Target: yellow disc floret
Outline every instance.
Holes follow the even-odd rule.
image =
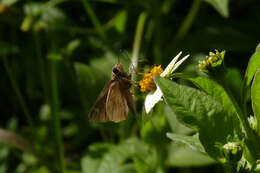
[[[161,66],[154,66],[150,71],[150,72],[144,74],[143,78],[139,83],[139,87],[140,85],[141,92],[149,92],[157,88],[156,87],[156,86],[153,79],[153,76],[161,76],[159,75],[163,72],[163,68],[162,70]]]

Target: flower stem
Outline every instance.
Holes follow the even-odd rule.
[[[102,26],[99,21],[96,15],[92,9],[90,4],[89,4],[88,0],[82,0],[83,5],[85,9],[85,10],[89,16],[92,23],[98,32],[98,33],[105,41],[106,37],[104,30],[103,32]]]
[[[57,60],[50,59],[51,73],[51,100],[52,104],[51,105],[52,121],[53,123],[55,136],[58,159],[58,166],[59,172],[64,173],[65,171],[65,167],[64,150],[62,142],[62,137],[61,133],[60,120],[59,107],[58,92],[57,73]]]
[[[38,35],[35,32],[34,34],[35,48],[37,60],[38,60],[40,73],[41,77],[42,85],[43,85],[44,95],[46,100],[44,101],[48,101],[49,99],[48,100],[49,95],[47,81],[45,69],[45,65],[43,59],[41,51],[41,46]]]
[[[139,54],[142,38],[144,27],[147,16],[148,15],[144,12],[143,12],[139,15],[138,19],[137,26],[136,28],[134,41],[133,45],[132,58],[131,57],[132,62],[132,66],[135,68],[137,68],[138,64],[137,62]]]
[[[199,9],[199,8],[201,1],[202,0],[194,0],[189,12],[181,26],[177,33],[176,38],[176,42],[177,42],[182,39],[189,30],[194,20]]]

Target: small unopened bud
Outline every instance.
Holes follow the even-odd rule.
[[[250,116],[249,118],[248,116],[248,121],[251,128],[255,131],[257,131],[257,122],[255,117],[254,116]]]
[[[217,50],[215,50],[215,53],[211,52],[209,52],[209,56],[206,56],[205,60],[201,61],[199,61],[199,69],[202,71],[207,73],[208,72],[214,70],[214,68],[215,68],[221,65],[224,59],[225,51],[220,52]]]
[[[242,148],[240,143],[238,142],[228,142],[227,144],[223,145],[223,152],[225,156],[225,158],[231,162],[235,163],[239,161],[241,159],[242,155]]]
[[[33,19],[34,21],[33,16],[28,16],[26,17],[25,17],[20,28],[23,32],[26,32],[30,30],[33,23]]]

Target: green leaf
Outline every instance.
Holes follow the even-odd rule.
[[[260,67],[260,45],[259,43],[255,51],[255,52],[251,57],[248,64],[245,76],[246,84],[248,86],[249,86],[257,69]]]
[[[147,144],[156,146],[165,144],[168,141],[164,134],[168,131],[170,130],[169,127],[168,120],[167,122],[166,114],[167,114],[164,110],[165,105],[161,104],[159,105],[158,105],[156,110],[153,112],[153,116],[143,125],[141,129],[141,134],[140,132],[143,141]]]
[[[138,173],[136,169],[134,164],[126,164],[124,165],[118,169],[117,170],[115,173]]]
[[[64,54],[68,56],[72,55],[73,52],[80,46],[81,42],[79,39],[73,39],[75,40],[71,40],[63,50],[63,52],[66,53]]]
[[[216,82],[208,78],[200,76],[196,76],[198,77],[189,77],[185,79],[187,79],[194,83],[196,86],[211,96],[216,100],[222,104],[222,108],[223,107],[225,112],[227,112],[230,118],[233,119],[233,124],[229,124],[232,126],[233,125],[232,129],[233,127],[240,138],[243,136],[242,132],[241,125],[238,118],[236,109],[232,102],[232,101],[228,95],[223,87]]]
[[[22,158],[24,164],[31,166],[36,166],[38,162],[38,159],[34,156],[36,155],[32,155],[31,153],[23,153]]]
[[[170,148],[169,154],[169,158],[167,160],[167,164],[176,167],[193,167],[204,166],[215,163],[215,161],[208,156],[199,152],[194,151],[189,148],[180,146],[172,145]]]
[[[26,3],[24,6],[24,11],[27,16],[33,16],[35,17],[42,13],[44,9],[44,3],[37,3],[33,2],[31,3]]]
[[[255,118],[256,117],[258,129],[257,129],[259,134],[260,132],[260,68],[258,68],[257,73],[256,71],[255,76],[252,84],[251,91],[252,106],[253,108]]]
[[[81,161],[81,165],[83,173],[97,173],[100,165],[101,160],[105,153],[106,153],[114,146],[109,144],[103,143],[95,143],[97,144],[92,144],[89,148],[88,155],[82,158]]]
[[[136,138],[132,138],[119,145],[116,145],[112,147],[102,156],[89,155],[83,158],[81,163],[82,167],[83,173],[108,173],[121,172],[124,170],[127,172],[133,172],[133,166],[129,166],[129,164],[125,165],[123,165],[124,161],[128,159],[132,159],[134,157],[142,158],[148,154],[147,149],[144,144]]]
[[[19,1],[20,0],[1,0],[0,5],[5,5],[9,6],[13,5]]]
[[[119,12],[118,13],[115,17],[114,19],[115,27],[116,28],[118,32],[122,33],[124,32],[127,19],[127,12],[128,11],[124,10]]]
[[[196,151],[198,151],[205,154],[205,151],[200,141],[199,140],[198,135],[190,136],[183,135],[170,133],[166,133],[167,137],[176,142],[182,143],[185,144],[193,150]]]
[[[207,2],[215,8],[222,16],[227,18],[229,16],[229,12],[228,7],[229,0],[205,0],[205,2]]]
[[[24,7],[24,9],[26,16],[21,26],[21,30],[24,31],[28,31],[33,26],[34,31],[39,31],[43,29],[50,30],[63,29],[66,23],[67,19],[65,13],[60,9],[53,5],[56,5],[51,3],[32,2],[31,3],[27,3]]]
[[[260,173],[260,164],[258,164],[255,169],[254,171],[253,169],[253,173]]]
[[[83,173],[94,173],[98,172],[98,168],[99,166],[101,161],[98,159],[93,158],[89,156],[84,156],[86,157],[83,157],[81,161],[81,165]]]
[[[57,53],[51,53],[47,55],[47,58],[54,61],[59,61],[63,59],[62,55]]]
[[[156,82],[162,91],[167,104],[168,104],[181,122],[199,131],[199,138],[207,153],[217,161],[222,155],[217,145],[226,143],[227,137],[233,136],[233,131],[232,126],[229,126],[232,122],[230,118],[224,110],[221,104],[215,100],[210,96],[196,89],[185,86],[180,85],[167,79],[161,78],[156,78]]]
[[[145,147],[142,147],[143,144],[136,139],[129,139],[124,143],[114,148],[108,153],[104,156],[100,164],[100,166],[98,172],[99,173],[104,173],[104,172],[108,173],[112,173],[118,170],[119,169],[121,164],[128,158],[130,158],[138,154],[138,155],[143,153],[145,152],[141,150]]]

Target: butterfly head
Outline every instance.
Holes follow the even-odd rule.
[[[119,75],[119,74],[124,72],[124,71],[123,67],[121,63],[116,64],[113,68],[112,71],[112,73],[115,75]]]

